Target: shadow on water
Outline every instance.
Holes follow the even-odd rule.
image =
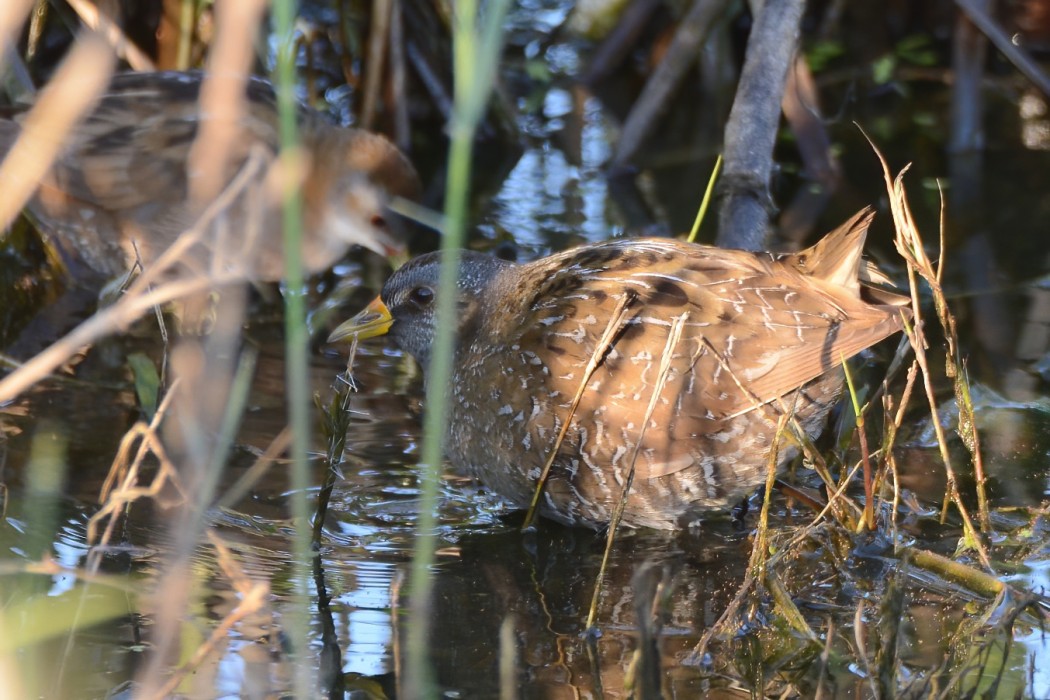
[[[907,673],[935,678],[973,628],[971,610],[989,605],[968,589],[912,570],[902,582],[896,578],[901,563],[879,539],[819,530],[781,575],[819,641],[804,639],[766,602],[740,616],[762,628],[714,640],[701,659],[692,650],[732,601],[746,573],[755,518],[714,520],[686,533],[628,532],[615,548],[598,613],[601,635],[590,645],[583,629],[604,542],[603,535],[545,523],[534,536],[519,533],[521,518],[469,481],[448,476],[442,484],[431,653],[440,686],[460,697],[494,697],[500,692],[501,627],[512,620],[513,676],[522,698],[622,697],[637,643],[636,572],[644,561],[666,568],[666,600],[659,606],[661,678],[669,697],[737,697],[795,689],[804,694],[872,696],[872,669],[857,662],[878,650],[880,630],[864,624],[876,612],[863,601],[901,585],[899,658]],[[1030,591],[1046,589],[1049,534],[1043,510],[1048,491],[1050,340],[1038,337],[1050,263],[1045,240],[1050,144],[1026,141],[1035,117],[1018,115],[1014,99],[992,96],[984,171],[981,216],[967,223],[981,234],[949,242],[945,283],[963,332],[995,512],[999,551],[1017,565],[1007,579]],[[699,104],[677,104],[653,147],[650,166],[626,191],[603,170],[616,139],[621,95],[587,93],[574,80],[582,61],[574,42],[550,40],[543,28],[560,26],[569,8],[563,3],[523,3],[509,30],[507,81],[519,110],[525,152],[489,172],[507,173],[484,183],[473,246],[483,248],[510,241],[524,260],[585,241],[688,228],[717,149]],[[411,360],[377,341],[358,352],[346,461],[326,520],[319,562],[328,603],[312,611],[311,644],[337,648],[342,687],[352,697],[394,696],[403,636],[398,597],[412,552],[418,500],[421,380]],[[140,414],[122,359],[133,350],[160,355],[151,330],[140,329],[131,337],[99,344],[77,359],[76,367],[0,408],[0,475],[7,489],[2,533],[4,565],[28,567],[46,552],[66,569],[83,568],[89,552],[85,531],[120,439]],[[291,532],[285,464],[279,460],[246,497],[216,515],[215,525],[249,578],[270,581],[269,604],[224,634],[217,654],[179,689],[189,697],[260,697],[287,691],[291,678],[280,621],[291,595]],[[927,80],[898,81],[829,128],[842,158],[843,184],[821,220],[823,230],[884,195],[876,162],[850,118],[868,128],[896,165],[912,162],[913,200],[922,231],[935,231],[940,197],[932,180],[950,173],[944,154],[947,86]],[[144,596],[128,612],[41,642],[27,677],[43,697],[126,697],[149,649],[150,612],[157,603]],[[898,444],[904,535],[918,546],[951,556],[960,534],[958,522],[937,523],[935,510],[945,494],[945,476],[928,415],[916,409]],[[258,299],[248,337],[260,350],[251,396],[219,494],[242,476],[286,423],[282,336],[274,307]],[[148,591],[171,544],[164,505],[142,500],[130,508],[100,562],[109,590],[125,595],[115,580]],[[49,280],[32,276],[42,255],[17,235],[2,243],[0,332],[23,327],[50,295]],[[193,554],[193,615],[183,626],[182,648],[194,650],[240,599],[209,546]],[[1030,618],[1009,621],[1013,644],[998,647],[1007,672],[999,692],[1049,691],[1047,642]],[[84,586],[60,574],[3,577],[0,588],[10,602],[46,597],[58,609],[84,614]],[[63,435],[65,472],[54,498],[39,500],[27,474],[37,437]],[[772,504],[774,542],[782,545],[813,516],[801,503],[779,493]],[[776,195],[781,202],[807,186],[790,143],[782,143]],[[328,349],[311,360],[312,388],[326,397],[344,360]],[[340,273],[373,288],[379,282],[372,262],[354,259]],[[887,217],[880,217],[871,247],[876,258],[890,260]],[[944,422],[954,418],[950,389],[941,393]],[[848,105],[847,87],[831,85],[828,93]],[[610,90],[635,91],[632,73]],[[315,458],[312,483],[322,481],[321,459]],[[972,494],[972,475],[964,475],[959,491]],[[951,448],[963,465],[965,450],[956,438]],[[798,483],[812,485],[808,470],[799,468]],[[422,171],[440,171],[441,162],[423,164]]]

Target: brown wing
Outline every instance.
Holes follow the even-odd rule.
[[[534,273],[548,275],[539,292],[529,296],[515,332],[505,333],[511,348],[536,348],[544,363],[521,363],[533,369],[527,381],[534,396],[548,397],[551,427],[563,418],[582,379],[584,369],[617,306],[626,294],[630,298],[623,328],[588,383],[576,415],[584,421],[592,415],[599,430],[635,432],[649,402],[673,319],[683,317],[683,335],[672,353],[666,385],[652,417],[651,431],[671,442],[719,432],[721,422],[787,394],[901,327],[897,310],[867,305],[855,290],[800,271],[799,260],[691,245],[663,239],[614,242],[560,255],[552,275],[548,265]],[[685,467],[695,459],[683,450],[683,460],[638,461],[641,478],[660,476]],[[523,290],[537,283],[526,275]],[[824,272],[838,267],[826,264],[815,269]],[[612,453],[592,457],[617,459]],[[863,244],[863,231],[853,242]],[[860,255],[852,256],[854,269]]]
[[[72,199],[112,212],[129,212],[141,207],[156,213],[159,202],[181,202],[185,200],[187,187],[186,160],[199,126],[198,103],[201,81],[200,73],[125,73],[117,76],[93,113],[75,130],[65,151],[53,168],[50,186]],[[272,151],[277,147],[276,115],[272,92],[263,81],[251,80],[248,87],[249,110],[231,147],[230,173],[242,165],[253,145],[262,145]]]

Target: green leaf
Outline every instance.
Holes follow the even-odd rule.
[[[158,404],[160,377],[152,360],[143,353],[133,353],[128,356],[127,361],[133,375],[136,394],[141,408],[147,420],[151,420],[156,412]]]
[[[897,59],[893,54],[888,54],[875,60],[872,65],[872,71],[873,79],[876,84],[883,85],[887,83],[892,79],[897,63]]]
[[[845,49],[843,43],[837,40],[820,40],[812,43],[806,53],[806,59],[812,71],[816,73],[826,69],[831,62],[845,54]]]

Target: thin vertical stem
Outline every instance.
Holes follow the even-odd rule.
[[[292,641],[295,672],[294,687],[296,698],[307,698],[316,696],[315,663],[305,658],[308,651],[309,597],[310,562],[313,557],[307,493],[310,486],[307,462],[310,430],[309,401],[308,347],[301,248],[302,206],[301,195],[297,185],[284,192],[283,223],[286,288],[284,298],[285,304],[286,374],[289,420],[292,432],[291,457],[291,510],[294,523],[293,564],[293,594],[287,629]],[[278,40],[275,79],[278,106],[282,164],[292,170],[298,138],[296,117],[297,107],[294,96],[296,45],[294,38],[295,3],[290,0],[276,0],[273,5],[274,30]]]
[[[466,221],[474,131],[484,112],[498,60],[502,23],[509,0],[497,0],[488,4],[479,29],[477,0],[460,0],[454,4],[453,31],[455,100],[450,127],[451,138],[445,203],[445,232],[436,311],[436,331],[427,378],[426,410],[421,461],[425,468],[422,478],[417,540],[409,580],[411,611],[407,633],[407,661],[404,676],[406,697],[430,697],[436,694],[427,657],[432,584],[429,573],[435,554],[436,508],[447,416],[446,405],[452,373],[458,271]]]

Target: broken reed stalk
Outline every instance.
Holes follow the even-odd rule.
[[[585,628],[590,629],[594,627],[601,590],[617,531],[624,512],[636,471],[636,463],[649,425],[663,390],[673,357],[673,353],[681,338],[683,328],[689,314],[685,313],[674,318],[664,348],[658,373],[644,417],[639,430],[629,464],[627,475],[622,488],[621,494],[608,527],[607,540],[602,560],[595,583]],[[589,379],[589,374],[585,373],[586,377],[581,386],[581,391]]]
[[[623,327],[627,310],[636,298],[635,292],[627,289],[618,301],[606,328],[594,349],[583,372],[576,392],[556,438],[550,450],[546,461],[536,483],[534,494],[521,529],[524,531],[532,529],[550,471],[572,422],[574,416],[591,377],[603,360],[613,341]]]
[[[958,490],[958,480],[952,465],[943,428],[940,424],[931,373],[926,354],[927,343],[922,328],[923,321],[921,305],[918,296],[918,277],[923,277],[933,291],[946,337],[952,338],[946,365],[957,367],[955,360],[957,353],[953,321],[946,305],[940,283],[939,272],[935,272],[925,251],[907,200],[903,179],[908,167],[903,168],[895,177],[891,175],[888,164],[881,152],[869,138],[869,142],[881,164],[895,228],[895,246],[906,263],[912,299],[913,323],[904,322],[904,329],[912,345],[916,360],[923,375],[923,383],[931,413],[931,418],[948,481],[941,516],[942,523],[947,515],[947,502],[954,504],[962,519],[966,544],[976,551],[984,566],[993,571],[990,559]],[[978,503],[987,506],[983,483],[977,479]],[[960,392],[959,383],[966,381],[958,375],[952,379]],[[942,223],[942,256],[943,252],[943,227]]]
[[[325,479],[318,494],[313,523],[312,544],[316,549],[320,544],[328,506],[337,481],[340,477],[339,469],[346,444],[346,437],[350,422],[350,394],[356,391],[356,385],[353,379],[352,370],[358,346],[358,337],[354,335],[350,345],[345,372],[337,377],[333,396],[327,407],[322,404],[319,397],[315,396],[315,402],[322,417],[322,427],[327,439]]]

